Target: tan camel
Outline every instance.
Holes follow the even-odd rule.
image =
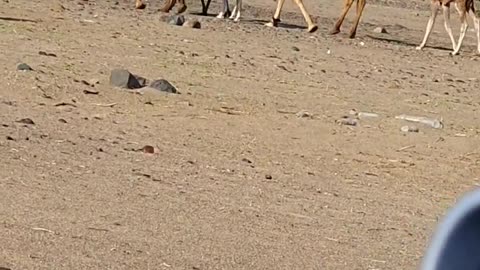
[[[355,21],[349,35],[350,39],[355,37],[357,28],[367,0],[344,0],[344,7],[342,12],[339,18],[330,32],[330,34],[336,34],[340,32],[340,28],[349,10],[355,1],[357,1],[357,13]],[[302,0],[294,0],[300,9],[303,15],[308,26],[307,28],[308,32],[315,32],[318,28],[313,22],[304,5]],[[276,27],[280,21],[280,16],[282,8],[284,4],[285,0],[278,0],[277,7],[272,19],[271,22],[267,23],[266,26]]]
[[[167,0],[164,6],[162,8],[158,9],[163,12],[169,12],[175,5],[177,1],[177,0]],[[183,13],[187,8],[186,3],[185,5],[185,0],[178,0],[179,5],[179,7],[176,12],[179,13]],[[138,9],[143,9],[147,6],[146,5],[143,1],[144,0],[135,0],[135,8]]]
[[[472,18],[474,23],[474,27],[476,31],[477,39],[477,52],[480,53],[480,27],[479,23],[480,21],[475,12],[474,0],[431,0],[431,15],[427,24],[426,30],[424,38],[422,42],[416,49],[421,51],[425,46],[430,35],[439,9],[441,7],[443,11],[444,19],[444,24],[446,31],[450,37],[453,49],[451,53],[453,55],[457,55],[459,52],[461,47],[468,27],[467,14]],[[457,44],[455,41],[450,24],[450,3],[454,3],[457,10],[459,14],[461,23],[460,34]]]

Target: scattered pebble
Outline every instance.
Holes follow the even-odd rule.
[[[171,83],[164,79],[158,79],[160,80],[155,80],[150,83],[149,87],[163,92],[172,93],[179,93],[177,90]]]
[[[34,121],[32,119],[28,118],[24,118],[22,119],[16,120],[17,123],[27,124],[31,125],[35,125]]]
[[[373,32],[378,33],[382,33],[386,34],[388,33],[386,29],[382,27],[376,27],[373,31]]]
[[[193,28],[196,29],[200,29],[201,27],[201,23],[197,20],[194,19],[190,19],[188,20],[183,23],[183,27]]]
[[[298,112],[297,111],[296,116],[299,118],[311,118],[313,117],[312,114],[305,110],[302,110]]]
[[[301,51],[300,50],[298,47],[294,46],[292,48],[293,51],[297,52]]]
[[[336,120],[336,123],[340,125],[356,126],[358,125],[358,121],[357,119],[349,118],[341,118],[343,119]]]
[[[31,71],[34,69],[32,68],[27,64],[25,63],[21,63],[17,65],[17,70],[22,71]]]
[[[155,152],[154,147],[149,145],[145,145],[142,149],[143,152],[146,153],[153,154]]]
[[[182,15],[173,15],[175,16],[171,16],[168,20],[168,24],[172,25],[181,26],[185,23],[185,17]]]
[[[272,178],[273,177],[269,174],[266,174],[265,177],[267,180],[271,180]]]
[[[39,55],[53,57],[57,57],[57,55],[53,53],[49,53],[44,51],[39,51],[39,53],[38,51]]]
[[[83,91],[84,94],[98,95],[100,93],[98,91],[90,90],[86,90],[88,89],[84,90]]]
[[[403,132],[419,132],[419,128],[415,126],[411,126],[405,125],[407,126],[403,126],[399,129]]]

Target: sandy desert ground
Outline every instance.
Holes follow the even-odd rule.
[[[71,0],[3,0],[0,11],[1,86],[0,91],[0,266],[9,269],[406,269],[416,269],[437,222],[458,197],[479,184],[480,162],[479,119],[480,97],[479,64],[473,32],[469,31],[460,56],[449,56],[450,43],[440,17],[425,51],[415,51],[422,38],[429,13],[427,1],[376,0],[368,3],[356,39],[346,38],[353,14],[349,16],[340,35],[327,35],[341,8],[341,0],[304,2],[319,26],[317,33],[306,34],[303,18],[291,0],[286,3],[281,27],[274,29],[262,25],[273,15],[275,1],[245,0],[243,18],[239,24],[213,17],[220,9],[220,0],[212,3],[209,16],[198,16],[200,1],[189,0],[186,17],[201,20],[201,30],[166,24],[164,15],[156,11],[163,2],[151,0],[145,10],[134,10],[131,0]],[[150,79],[164,78],[176,86],[181,94],[147,93],[141,96],[109,85],[110,71],[120,67]],[[411,124],[394,117],[403,114],[443,119],[443,130],[417,124],[419,132],[401,132],[400,127]],[[380,117],[359,119],[357,127],[335,123],[352,110],[377,113]],[[24,62],[35,70],[18,72],[17,65]],[[146,145],[155,146],[155,154],[137,151]],[[454,32],[458,37],[459,21],[452,13]],[[388,34],[374,33],[374,27],[386,27]]]

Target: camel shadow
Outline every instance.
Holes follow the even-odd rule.
[[[415,44],[407,41],[394,39],[390,38],[380,37],[373,36],[371,35],[367,35],[365,36],[374,40],[385,42],[402,45],[405,46],[414,47],[416,47],[420,44]],[[428,45],[424,47],[426,48],[430,48],[445,51],[450,51],[453,49],[444,47],[438,46],[428,46]]]
[[[1,17],[0,15],[0,20],[6,21],[23,22],[31,22],[36,23],[39,21],[28,19],[19,18],[9,17]]]
[[[299,29],[306,30],[307,28],[308,27],[296,25],[282,22],[279,22],[277,28],[292,29]],[[251,19],[250,19],[246,19],[241,21],[243,22],[255,25],[260,25],[265,26],[266,23],[270,22],[270,20]]]

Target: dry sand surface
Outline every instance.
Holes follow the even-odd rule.
[[[352,12],[338,37],[326,35],[341,9],[341,0],[320,0],[304,2],[320,28],[315,34],[307,34],[302,16],[292,1],[287,1],[280,28],[274,29],[262,25],[273,15],[275,1],[246,0],[241,23],[193,14],[201,10],[200,1],[189,1],[185,17],[201,20],[202,29],[171,26],[157,10],[163,2],[150,0],[146,10],[133,10],[133,0],[64,0],[2,0],[0,14],[1,85],[0,90],[0,265],[13,270],[40,269],[416,269],[437,222],[456,199],[479,183],[479,128],[480,86],[474,34],[469,30],[460,56],[449,57],[450,42],[439,17],[427,49],[415,51],[422,38],[429,13],[427,1],[376,0],[368,3],[356,40],[346,38],[352,19]],[[110,71],[120,67],[150,79],[167,78],[182,94],[148,93],[141,95],[109,86]],[[394,119],[399,113],[443,119],[443,130]],[[353,110],[378,113],[379,117],[359,119],[357,126],[341,125],[335,122]],[[15,70],[20,62],[28,63],[34,70],[25,72]],[[401,132],[401,126],[416,125],[420,132]],[[138,150],[147,144],[156,147],[153,155]],[[215,1],[209,10],[213,15],[220,10],[220,1]],[[373,32],[376,26],[386,27],[387,35]],[[459,21],[453,12],[455,33],[458,37]]]

